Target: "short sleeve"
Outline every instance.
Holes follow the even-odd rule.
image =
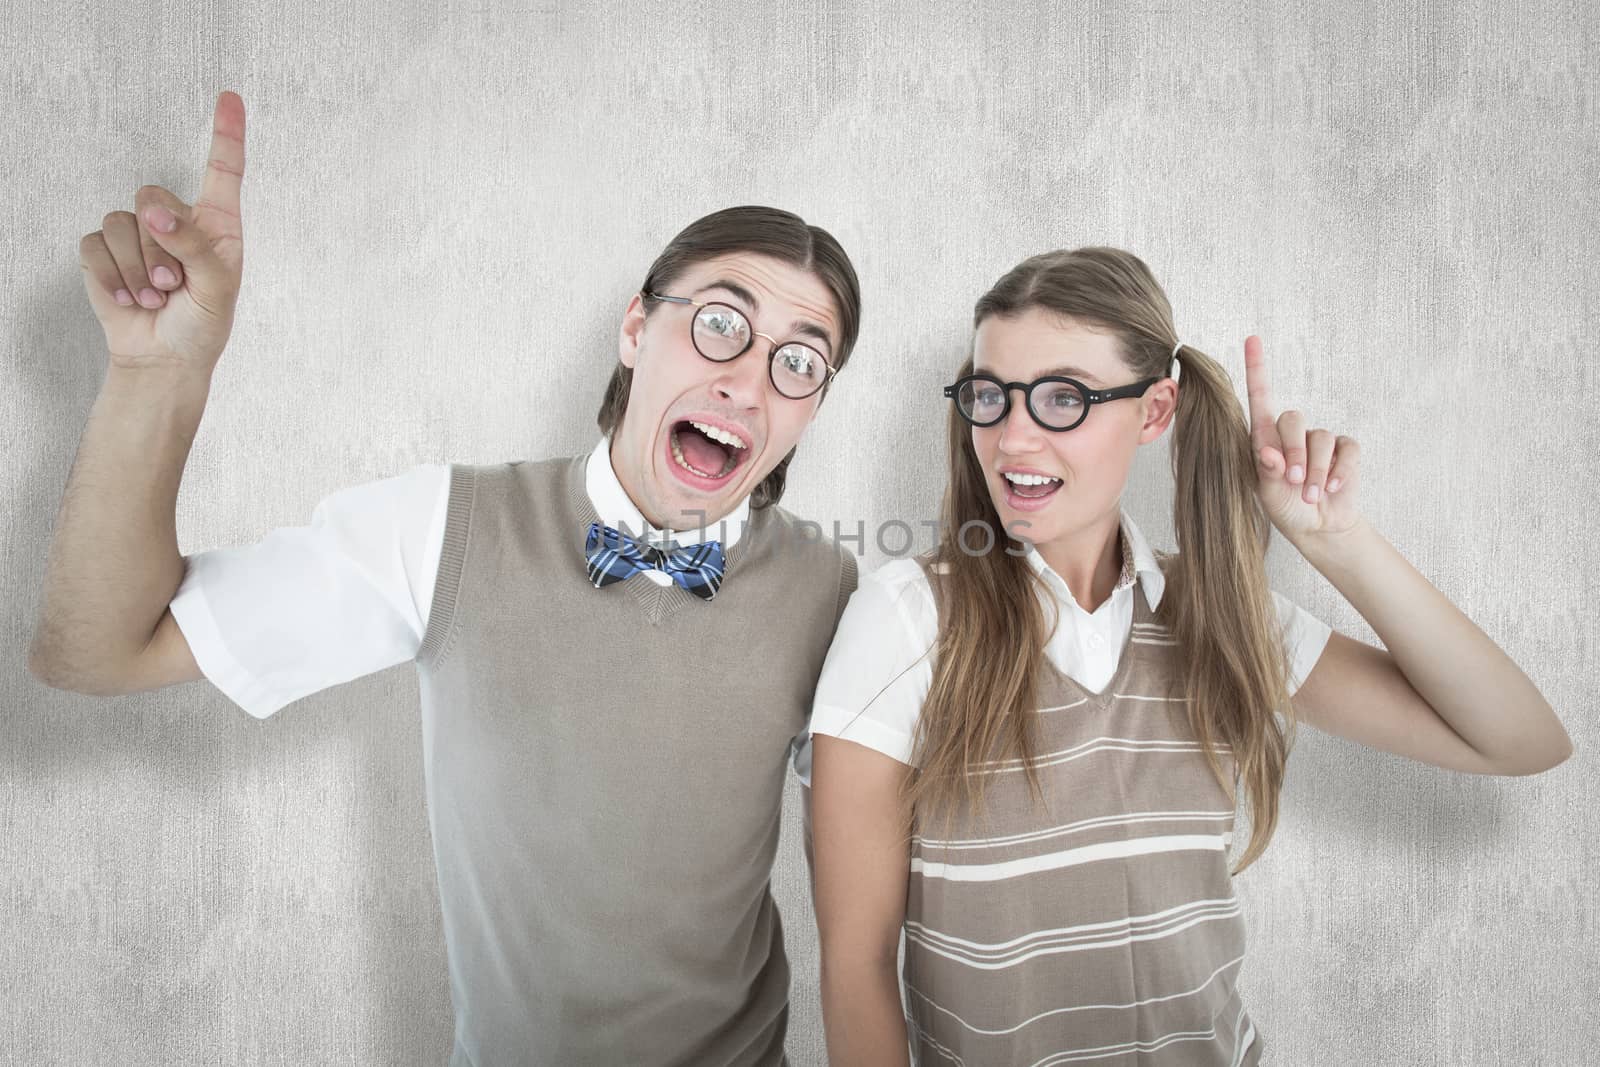
[[[845,607],[817,683],[809,728],[800,740],[794,767],[803,784],[810,784],[810,735],[823,734],[856,742],[910,765],[917,721],[932,679],[932,648],[937,636],[937,613],[925,575],[914,559],[895,559],[863,577]]]
[[[835,632],[850,598],[859,585],[859,571],[855,555],[838,546],[840,569],[837,604],[835,614]],[[810,736],[808,715],[806,726],[790,741],[790,764],[800,782],[809,787],[810,771]]]
[[[1331,627],[1286,597],[1274,590],[1272,596],[1279,615],[1290,672],[1288,688],[1291,696],[1303,683],[1320,657],[1332,633]]]
[[[210,550],[187,557],[187,572],[169,607],[206,678],[247,713],[260,719],[307,695],[414,658],[424,638],[442,544],[450,478],[448,464],[423,464],[399,475],[338,490],[318,502],[307,526],[276,528],[256,544]]]

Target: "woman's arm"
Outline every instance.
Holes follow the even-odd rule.
[[[1522,775],[1545,772],[1572,754],[1571,742],[1550,704],[1508,655],[1405,559],[1383,536],[1361,521],[1339,536],[1303,538],[1296,546],[1372,627],[1388,651],[1335,634],[1293,701],[1297,714],[1317,729],[1441,767],[1483,774]]]
[[[815,872],[814,892],[821,947],[822,1007],[829,1061],[832,1067],[892,1067],[909,1064],[906,1027],[898,980],[898,949],[905,913],[909,866],[909,844],[899,818],[899,792],[910,767],[860,744],[825,735],[813,736],[811,799]]]
[[[1570,756],[1574,748],[1553,709],[1513,660],[1375,531],[1364,527],[1348,541],[1330,545],[1307,545],[1300,550],[1377,632],[1388,651],[1335,633],[1294,698],[1294,710],[1312,726],[1366,745],[1445,768],[1480,774],[1539,774]]]
[[[1273,524],[1368,622],[1388,651],[1335,635],[1293,700],[1297,714],[1319,729],[1439,766],[1489,774],[1522,775],[1549,770],[1572,754],[1572,743],[1554,711],[1523,671],[1363,518],[1356,503],[1360,478],[1360,447],[1353,437],[1309,428],[1298,409],[1275,414],[1260,338],[1246,338],[1245,365],[1252,444],[1257,458],[1257,495]]]

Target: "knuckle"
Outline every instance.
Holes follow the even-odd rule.
[[[210,199],[202,198],[195,202],[195,209],[203,208],[214,211],[227,216],[236,220],[239,218],[239,213]]]
[[[136,252],[125,257],[113,257],[117,267],[125,279],[137,287],[143,287],[148,284],[147,270],[144,261]]]

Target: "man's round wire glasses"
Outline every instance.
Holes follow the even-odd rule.
[[[804,399],[822,389],[836,372],[819,351],[801,342],[791,341],[781,344],[772,336],[754,331],[747,317],[735,307],[722,302],[696,302],[688,298],[669,296],[646,291],[640,294],[648,299],[687,305],[695,309],[690,328],[692,344],[702,357],[715,362],[727,362],[737,358],[749,350],[757,336],[767,339],[772,345],[768,361],[769,379],[776,390],[783,396],[794,399]]]
[[[1010,391],[1023,390],[1026,400],[1026,408],[1036,423],[1047,430],[1059,432],[1073,429],[1083,421],[1092,405],[1122,398],[1139,396],[1162,377],[1152,377],[1130,384],[1098,391],[1073,378],[1054,375],[1042,377],[1030,383],[1006,382],[991,374],[979,372],[963,377],[951,385],[943,387],[943,395],[954,400],[958,413],[973,426],[991,427],[1007,417],[1011,409]]]

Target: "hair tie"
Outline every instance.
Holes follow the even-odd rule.
[[[1173,377],[1171,371],[1177,360],[1179,355],[1179,350],[1183,347],[1183,343],[1180,341],[1173,346],[1171,357],[1169,359],[1169,369],[1168,376]]]

